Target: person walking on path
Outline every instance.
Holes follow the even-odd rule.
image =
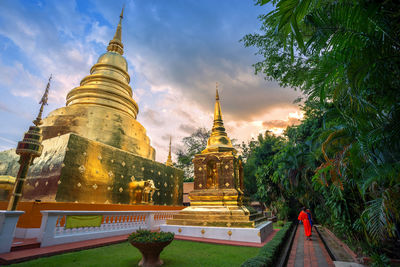
[[[298,217],[298,220],[301,221],[302,221],[304,228],[305,234],[307,238],[307,240],[312,240],[310,239],[311,235],[311,227],[310,222],[308,216],[307,212],[306,214],[306,209],[307,208],[303,207]]]
[[[306,213],[307,213],[311,228],[313,227],[313,224],[312,215],[309,209],[306,209]]]

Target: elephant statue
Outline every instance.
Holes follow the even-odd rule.
[[[155,191],[158,190],[155,186],[153,180],[148,179],[150,180],[138,181],[133,181],[129,183],[130,204],[152,204],[153,202],[153,196]]]

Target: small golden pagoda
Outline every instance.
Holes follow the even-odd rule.
[[[171,154],[171,138],[170,136],[169,148],[168,157],[166,162],[165,165],[170,166],[174,165],[173,164]]]
[[[264,236],[267,231],[263,228],[255,229],[260,225],[265,223],[265,217],[261,214],[247,208],[243,202],[243,172],[242,163],[225,130],[223,123],[218,91],[217,86],[214,115],[214,121],[211,135],[208,141],[206,149],[199,154],[195,155],[193,162],[194,166],[194,190],[189,193],[190,203],[191,206],[184,209],[167,222],[163,229],[170,231],[176,231],[177,235],[201,236],[211,238],[228,239],[234,236],[233,229],[242,228],[254,228],[252,240],[260,239],[260,235]],[[239,236],[235,240],[247,241],[247,239],[242,240]],[[207,236],[208,232],[214,233],[211,235]],[[227,238],[219,238],[222,235]],[[237,235],[243,235],[238,232]]]

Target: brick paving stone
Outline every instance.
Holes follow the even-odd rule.
[[[287,267],[334,267],[334,264],[328,253],[325,248],[319,236],[313,231],[312,237],[310,241],[306,240],[306,238],[303,225],[299,225],[297,229],[296,233],[288,260]]]
[[[292,248],[290,252],[289,258],[288,260],[287,267],[294,267],[294,265],[296,257],[297,247],[299,234],[299,230],[298,232],[297,230],[293,241]]]
[[[321,245],[323,246],[322,242],[321,242],[320,246],[317,240],[316,242],[313,242],[314,249],[316,253],[316,261],[317,259],[318,266],[328,266],[328,262],[326,260],[325,256],[322,251],[321,246]],[[317,233],[315,236],[317,237]],[[328,257],[330,256],[328,255],[327,255]]]
[[[297,246],[296,253],[295,263],[294,266],[297,267],[303,267],[304,265],[304,231],[300,231],[300,229],[304,229],[301,226],[303,225],[299,225],[299,226],[297,229],[299,236],[297,244],[292,244]]]

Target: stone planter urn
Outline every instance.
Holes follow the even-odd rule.
[[[170,241],[160,242],[143,243],[135,242],[129,242],[140,251],[142,255],[142,258],[138,265],[139,266],[148,267],[152,267],[161,266],[164,262],[159,258],[160,254],[164,248],[172,242],[172,240],[168,240]]]
[[[164,262],[159,258],[160,254],[165,247],[171,243],[174,238],[174,232],[162,232],[164,231],[157,232],[153,232],[149,230],[144,230],[140,229],[128,236],[128,241],[141,252],[142,258],[138,265],[145,267],[152,267],[161,266]]]

